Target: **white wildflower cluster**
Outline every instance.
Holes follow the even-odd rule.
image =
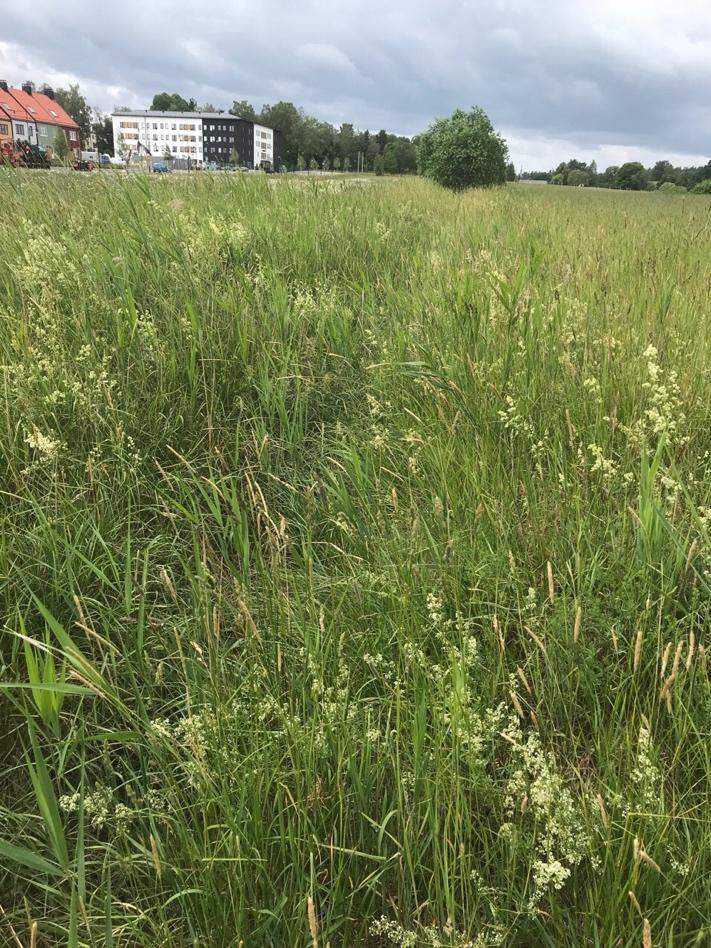
[[[456,930],[451,918],[442,929],[434,925],[422,926],[415,929],[407,929],[394,920],[383,916],[370,924],[369,929],[371,934],[378,936],[397,948],[450,948],[497,948],[504,944],[505,932],[501,926],[489,925],[472,940],[468,934]]]
[[[605,457],[603,449],[595,443],[588,444],[588,450],[593,458],[593,462],[590,468],[590,473],[598,476],[604,483],[609,484],[615,481],[619,472],[619,468],[616,462],[609,458]]]
[[[684,878],[690,873],[690,866],[688,862],[683,862],[671,856],[670,861],[670,866],[673,872],[678,876]]]
[[[472,256],[470,251],[468,251],[468,257],[476,273],[486,278],[493,279],[503,283],[506,279],[506,275],[499,269],[498,265],[490,251],[486,248],[482,248],[476,257]]]
[[[352,724],[355,720],[358,709],[357,705],[350,701],[350,671],[345,662],[341,660],[339,664],[335,682],[327,685],[322,681],[319,690],[322,694],[319,711],[322,725],[331,730],[335,730],[340,724]]]
[[[602,402],[602,396],[601,385],[598,379],[590,377],[583,380],[583,386],[587,394],[595,401],[599,403]]]
[[[630,798],[625,805],[625,812],[652,813],[659,813],[663,807],[662,800],[662,781],[661,774],[654,760],[654,751],[650,733],[647,727],[642,725],[639,731],[635,765],[630,775]]]
[[[659,478],[659,489],[662,505],[666,514],[671,515],[678,505],[679,498],[682,491],[682,486],[680,482],[667,474],[661,474]]]
[[[74,253],[64,244],[53,237],[44,225],[24,220],[23,225],[26,234],[23,240],[24,257],[10,266],[24,292],[31,296],[33,305],[54,306],[63,295],[69,295],[79,283],[81,277]]]
[[[205,217],[193,212],[178,211],[177,217],[183,244],[186,251],[193,261],[207,261],[225,263],[229,262],[231,255],[239,252],[248,244],[249,232],[245,224],[233,218],[212,216]]]
[[[151,721],[150,732],[159,741],[169,743],[181,751],[181,767],[187,778],[189,784],[194,790],[203,784],[209,773],[208,758],[209,752],[219,744],[217,733],[217,723],[214,713],[206,708],[181,717],[174,723],[162,717]]]
[[[386,339],[384,334],[377,334],[367,326],[363,333],[367,349],[372,358],[382,362],[387,361],[389,357],[389,353]]]
[[[347,536],[352,536],[356,533],[353,526],[344,511],[339,511],[333,520],[334,525],[344,534]]]
[[[446,618],[443,597],[434,593],[427,593],[426,604],[428,619],[446,665],[427,660],[421,649],[408,644],[403,650],[407,662],[415,662],[427,676],[443,690],[442,721],[451,731],[452,737],[469,752],[469,766],[485,766],[488,759],[488,749],[503,727],[507,712],[504,705],[482,708],[476,684],[480,670],[480,652],[478,640],[474,634],[474,620],[463,616],[458,610],[453,618]]]
[[[128,830],[132,822],[141,815],[141,811],[147,809],[155,816],[165,819],[170,811],[164,795],[157,790],[149,790],[142,801],[137,801],[135,808],[116,801],[114,792],[108,787],[102,784],[96,784],[90,792],[85,793],[83,801],[83,815],[93,829],[98,830],[106,828],[119,835],[124,835]],[[80,791],[75,792],[60,796],[58,801],[60,809],[67,814],[77,814],[82,801]],[[130,786],[126,789],[130,791]]]
[[[92,791],[84,795],[83,804],[84,815],[94,829],[101,829],[111,821],[116,809],[111,789],[98,783]],[[77,812],[81,802],[81,794],[77,791],[72,794],[59,796],[59,806],[65,813],[72,814]],[[128,817],[123,811],[127,811],[129,816],[131,811],[122,805],[120,819],[125,827]]]
[[[8,365],[8,378],[13,392],[18,399],[31,404],[40,402],[55,411],[61,405],[71,410],[75,419],[82,418],[89,421],[104,420],[106,409],[112,406],[119,393],[117,380],[111,377],[111,353],[107,350],[102,356],[88,343],[75,350],[65,338],[66,323],[58,313],[44,312],[38,313],[27,333],[29,340],[25,339],[22,331],[18,331],[13,341],[17,361]],[[97,335],[97,346],[102,339]]]
[[[142,354],[150,360],[156,361],[163,351],[163,346],[160,339],[158,328],[155,323],[155,319],[151,313],[147,311],[143,311],[137,314],[136,323],[136,332],[141,342],[141,348]]]
[[[522,436],[528,443],[530,451],[539,475],[543,476],[541,463],[545,453],[546,445],[549,435],[548,428],[543,433],[543,438],[538,437],[532,424],[524,415],[512,396],[507,394],[505,398],[506,408],[498,411],[498,417],[503,426],[514,435]]]
[[[386,416],[392,409],[391,403],[387,402],[383,405],[371,393],[366,393],[366,398],[371,419],[371,435],[370,444],[374,447],[381,449],[386,447],[390,441],[390,433],[386,425]]]
[[[390,235],[390,230],[387,226],[383,221],[376,221],[374,227],[375,232],[379,239],[383,241],[387,239]]]
[[[387,940],[390,944],[399,948],[416,948],[418,940],[416,932],[404,928],[395,921],[384,916],[373,921],[369,927],[371,934],[375,935]]]
[[[567,297],[561,300],[560,308],[565,317],[557,332],[557,339],[560,346],[560,351],[558,357],[559,364],[571,375],[575,374],[576,348],[579,339],[585,339],[586,335],[584,328],[587,317],[587,304],[575,297]],[[556,287],[556,294],[561,295],[565,288],[562,284]]]
[[[32,432],[28,433],[24,439],[26,444],[32,449],[37,452],[43,463],[52,463],[57,460],[60,451],[63,447],[62,441],[44,434],[35,428]]]
[[[291,304],[294,314],[304,321],[317,317],[321,318],[338,310],[340,303],[337,285],[324,282],[305,285],[297,285],[292,294]]]
[[[533,866],[534,889],[529,904],[529,911],[534,912],[550,886],[560,889],[571,874],[571,869],[581,862],[590,848],[590,839],[583,822],[581,806],[558,771],[553,756],[544,750],[536,733],[530,733],[525,739],[517,718],[511,717],[505,734],[509,742],[513,744],[512,762],[514,769],[507,783],[505,805],[510,818],[517,812],[533,819],[536,829],[536,849],[538,857]]]
[[[673,371],[665,375],[659,364],[657,349],[650,344],[643,354],[647,364],[647,380],[643,384],[647,397],[648,406],[644,413],[646,431],[650,437],[665,436],[668,442],[682,445],[688,442],[688,437],[681,437],[680,432],[686,419],[682,407],[682,399],[677,373]]]
[[[536,589],[529,585],[524,602],[524,610],[530,614],[537,612],[538,608],[538,597]]]

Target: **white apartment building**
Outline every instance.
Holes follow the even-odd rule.
[[[165,112],[139,110],[112,113],[115,156],[159,159],[169,156],[178,159],[191,159],[197,168],[238,164],[250,168],[276,169],[282,164],[281,152],[283,140],[279,131],[227,113]]]
[[[255,166],[259,166],[268,161],[270,165],[274,165],[274,133],[272,129],[255,123],[253,128],[254,132],[254,162]]]
[[[203,164],[203,115],[198,113],[133,111],[112,113],[114,141],[114,155],[131,156],[162,158],[168,154],[176,158],[191,159],[199,165]]]

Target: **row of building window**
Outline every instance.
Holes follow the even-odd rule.
[[[19,137],[27,135],[31,136],[33,127],[32,124],[26,128],[25,124],[15,122],[15,135]],[[39,124],[37,127],[39,131],[39,137],[47,139],[49,131],[46,125]],[[9,128],[5,123],[0,123],[0,134],[9,135]],[[78,141],[77,132],[70,129],[68,132],[69,139],[74,142]]]

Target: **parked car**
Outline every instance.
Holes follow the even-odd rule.
[[[168,166],[165,162],[157,162],[152,164],[152,171],[155,173],[169,173],[170,170]]]
[[[100,163],[103,165],[108,165],[112,163],[112,159],[110,155],[106,153],[100,155]]]

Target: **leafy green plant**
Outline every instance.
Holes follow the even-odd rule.
[[[508,152],[505,141],[494,129],[486,113],[481,108],[475,108],[468,112],[457,110],[449,119],[439,119],[425,132],[419,136],[417,145],[418,167],[421,173],[446,187],[456,191],[472,187],[490,186],[505,183]]]

